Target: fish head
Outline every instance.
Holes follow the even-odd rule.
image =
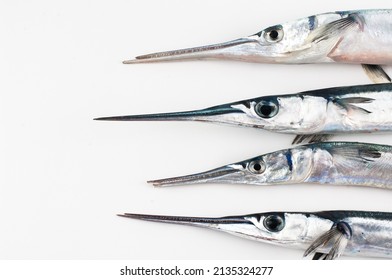
[[[309,229],[313,230],[316,225],[322,225],[319,218],[307,213],[283,212],[266,212],[239,216],[224,217],[220,222],[210,223],[208,227],[229,233],[238,236],[271,244],[282,245],[289,247],[303,247],[309,240]]]
[[[308,134],[318,131],[323,124],[325,110],[314,110],[314,109],[324,105],[319,98],[309,98],[300,94],[295,95],[265,96],[230,104],[230,107],[242,112],[236,116],[232,115],[225,116],[227,123],[264,129],[270,131],[284,133],[303,133]],[[312,107],[313,111],[309,110],[309,107]]]
[[[148,181],[157,187],[190,184],[213,183],[245,184],[260,185],[264,185],[279,184],[291,181],[293,176],[293,160],[291,151],[287,149],[259,156],[254,158],[231,164],[226,165],[221,167],[204,172],[195,174],[177,177]]]
[[[253,234],[255,239],[268,243],[290,246],[297,246],[303,244],[307,237],[307,231],[309,224],[309,217],[311,216],[301,213],[279,212],[268,212],[266,213],[261,213],[243,216],[245,220],[250,222],[253,227]]]
[[[269,27],[247,38],[255,38],[257,43],[252,50],[248,50],[249,57],[245,60],[256,62],[265,63],[294,64],[319,63],[334,61],[329,57],[330,52],[334,49],[343,37],[346,31],[353,27],[357,27],[361,19],[348,13],[340,12],[325,13],[287,22]]]
[[[317,131],[323,117],[318,115],[325,113],[325,110],[314,110],[321,104],[316,97],[311,100],[307,99],[304,103],[304,97],[300,95],[284,95],[280,96],[267,96],[230,103],[199,110],[169,113],[162,113],[142,115],[129,115],[98,118],[95,120],[114,121],[199,121],[226,124],[249,127],[259,128],[271,131],[285,133],[304,133],[308,134]],[[310,113],[309,107],[313,108],[313,112]]]
[[[126,213],[118,216],[127,218],[158,222],[177,224],[188,225],[212,229],[229,233],[241,237],[255,240],[267,243],[296,247],[300,246],[307,241],[308,229],[310,222],[308,221],[312,216],[300,213],[278,212],[266,212],[261,213],[246,215],[229,216],[217,218],[203,217],[169,216]]]
[[[301,57],[299,52],[309,47],[307,40],[310,31],[309,20],[306,18],[269,27],[251,36],[257,40],[257,44],[255,44],[254,50],[250,52],[249,59],[252,61],[264,63],[301,63]]]
[[[324,32],[318,28],[332,21],[341,18],[341,15],[334,13],[329,13],[316,16],[312,16],[275,25],[266,28],[252,35],[221,43],[197,47],[160,52],[137,56],[136,59],[124,61],[125,64],[143,63],[180,60],[211,59],[224,59],[263,63],[305,63],[324,62],[329,59],[325,57],[329,50],[324,47],[325,44],[320,44],[313,45],[314,31],[319,32]],[[334,40],[335,44],[338,39]]]

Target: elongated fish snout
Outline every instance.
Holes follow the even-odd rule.
[[[181,49],[169,51],[160,52],[137,56],[135,59],[127,60],[123,61],[124,64],[146,63],[168,61],[183,60],[210,59],[208,58],[217,59],[221,58],[228,59],[241,59],[242,54],[243,55],[247,53],[244,51],[248,51],[253,47],[250,45],[258,44],[257,36],[251,36],[242,38],[222,43],[190,48]]]
[[[211,229],[249,238],[253,239],[255,236],[259,241],[270,240],[271,238],[260,221],[263,217],[263,214],[258,214],[241,216],[211,217],[200,217],[178,216],[150,215],[146,214],[123,213],[125,214],[119,214],[118,216],[126,218],[148,221],[164,223],[176,224],[192,226]]]
[[[181,224],[196,225],[200,226],[204,225],[204,227],[211,227],[211,225],[234,223],[238,223],[251,224],[244,216],[237,216],[216,218],[206,217],[196,217],[176,216],[154,215],[127,213],[122,214],[118,214],[118,216],[127,218],[157,222],[171,223],[176,224]]]
[[[206,183],[225,182],[230,182],[241,173],[242,167],[234,165],[229,165],[218,168],[204,172],[183,176],[147,181],[157,187],[173,186],[177,185],[198,184]]]
[[[197,121],[208,122],[223,123],[237,125],[247,125],[249,122],[249,126],[255,126],[249,119],[248,113],[243,109],[239,108],[232,104],[225,104],[200,110],[166,113],[147,114],[137,115],[131,115],[117,116],[96,118],[93,120],[104,121]],[[258,124],[259,129],[263,127],[262,124]]]
[[[287,163],[288,160],[286,154],[288,150],[284,150],[263,155],[246,160],[230,164],[204,172],[189,175],[149,181],[147,181],[157,187],[194,184],[213,183],[242,184],[265,185],[285,182],[290,180],[290,167]]]

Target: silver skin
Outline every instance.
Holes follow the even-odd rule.
[[[209,218],[153,215],[133,214],[124,214],[118,215],[123,217],[151,221],[188,225],[212,229],[229,233],[233,235],[266,243],[303,250],[307,255],[310,245],[336,225],[343,222],[347,227],[350,233],[346,244],[339,246],[339,250],[331,259],[337,258],[341,255],[390,258],[392,251],[392,213],[352,211],[325,211],[323,212],[312,212],[307,213],[295,212],[272,212],[255,214],[240,216],[234,216],[218,218]],[[277,217],[281,217],[283,221],[283,226],[273,231],[266,225],[265,220]],[[327,243],[323,246],[318,247],[314,252],[329,254],[333,245],[333,237],[331,237]]]
[[[392,83],[385,83],[345,87],[329,88],[286,95],[267,96],[211,107],[206,109],[193,111],[144,115],[134,115],[98,118],[95,120],[116,121],[201,121],[257,128],[275,132],[301,135],[305,135],[365,132],[392,131]],[[271,106],[270,114],[263,114],[263,105]]]
[[[381,9],[379,10],[361,10],[325,13],[269,27],[253,35],[227,42],[213,45],[150,54],[139,56],[132,60],[123,61],[127,64],[192,59],[224,59],[263,63],[303,64],[308,63],[327,63],[331,62],[361,64],[375,64],[379,65],[392,64],[392,54],[390,50],[392,45],[392,10]],[[337,23],[336,25],[330,23]]]
[[[325,142],[299,146],[266,154],[247,160],[230,164],[205,172],[190,175],[157,180],[147,181],[157,187],[166,186],[208,183],[217,183],[263,185],[310,183],[337,185],[364,186],[382,188],[392,188],[392,146],[351,142]]]

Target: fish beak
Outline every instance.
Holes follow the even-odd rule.
[[[211,225],[223,224],[232,223],[240,223],[251,224],[250,220],[245,219],[245,216],[240,216],[226,217],[216,218],[196,217],[174,216],[153,215],[139,214],[127,213],[122,214],[118,214],[118,216],[128,218],[157,222],[172,223],[176,224],[199,225],[204,225],[207,227],[211,227]]]
[[[135,59],[123,61],[124,64],[146,63],[155,62],[179,60],[204,59],[212,58],[217,59],[233,59],[244,60],[243,56],[250,52],[248,50],[254,48],[254,45],[259,43],[257,35],[251,36],[234,40],[223,43],[216,44],[198,47],[190,48],[154,53],[138,56]]]
[[[240,124],[245,122],[247,114],[243,110],[234,107],[229,104],[212,107],[206,109],[190,111],[169,113],[148,114],[144,115],[131,115],[108,117],[96,118],[93,120],[108,121],[200,121],[220,123],[235,124]]]
[[[247,216],[232,216],[216,218],[202,217],[169,216],[157,215],[136,214],[130,213],[118,214],[118,216],[128,218],[156,222],[187,225],[205,228],[209,228],[230,233],[237,235],[242,235],[251,236],[260,235],[260,231],[251,219],[248,219]]]
[[[216,218],[206,217],[197,217],[175,216],[151,215],[142,214],[124,213],[117,216],[128,218],[156,222],[186,225],[211,229],[224,232],[238,236],[268,243],[274,243],[274,237],[267,231],[263,225],[263,222],[265,215],[264,213],[239,216],[229,216]]]
[[[218,168],[208,171],[200,173],[190,175],[175,177],[164,179],[147,181],[157,187],[192,184],[211,183],[223,183],[238,182],[242,181],[244,173],[244,168],[242,165],[232,164]]]

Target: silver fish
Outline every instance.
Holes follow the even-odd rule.
[[[126,213],[119,216],[128,218],[159,222],[188,225],[212,229],[229,233],[241,237],[271,244],[304,250],[304,256],[313,255],[313,259],[322,260],[332,260],[342,255],[390,258],[392,253],[392,213],[359,211],[324,211],[322,212],[270,212],[239,216],[234,216],[215,218],[171,216],[132,214]]]
[[[331,134],[344,133],[392,131],[392,83],[384,84],[377,84],[343,87],[329,88],[286,95],[265,96],[193,111],[144,115],[134,115],[98,118],[94,120],[117,121],[197,121],[218,123],[257,128],[275,132],[299,135],[293,141],[294,145],[303,142],[316,142],[330,138]]]
[[[132,60],[123,61],[127,64],[192,59],[224,59],[263,63],[297,64],[314,63],[328,63],[332,62],[343,63],[362,64],[366,72],[374,82],[387,82],[391,80],[380,65],[392,65],[392,54],[390,50],[392,46],[392,10],[385,9],[377,10],[362,10],[333,12],[316,15],[269,27],[253,35],[227,42],[199,47],[154,53],[138,56]]]
[[[246,160],[230,164],[205,172],[190,175],[164,179],[147,181],[155,186],[169,186],[202,183],[218,183],[264,185],[310,183],[337,185],[364,186],[382,188],[392,188],[392,146],[351,142],[324,142],[319,143],[303,145],[266,154]]]

